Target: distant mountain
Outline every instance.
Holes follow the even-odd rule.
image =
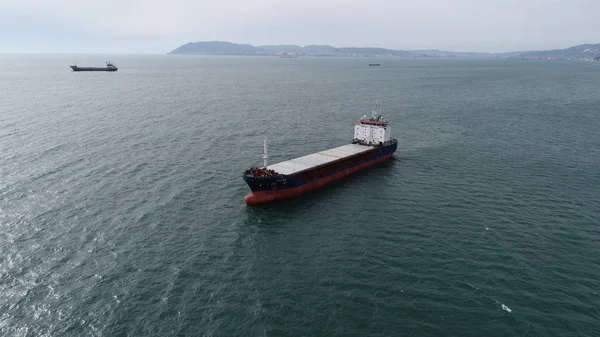
[[[238,44],[229,42],[215,41],[210,41],[208,42],[199,42],[193,43],[191,42],[181,46],[169,53],[172,54],[195,54],[218,55],[243,55],[254,54],[258,52],[258,48],[248,44]]]
[[[211,55],[274,55],[286,53],[292,53],[300,55],[333,56],[417,56],[417,54],[405,51],[393,50],[381,48],[358,48],[354,47],[340,48],[328,45],[310,45],[303,47],[295,45],[274,45],[254,46],[246,44],[238,44],[229,42],[217,41],[203,41],[199,42],[190,42],[179,47],[168,54],[188,54]]]
[[[272,45],[256,46],[219,41],[188,42],[168,54],[207,55],[277,55],[288,54],[316,56],[342,56],[365,57],[377,57],[390,56],[415,58],[422,57],[447,58],[504,58],[533,59],[564,59],[591,60],[600,56],[600,44],[584,44],[564,49],[537,51],[531,51],[499,53],[459,52],[434,50],[397,50],[369,47],[364,48],[354,47],[347,47],[339,48],[328,45],[310,45],[303,47],[296,45]]]
[[[597,57],[600,57],[600,44],[583,44],[564,49],[560,49],[539,51],[533,51],[523,52],[518,55],[522,58],[531,59],[569,59],[588,60],[592,60]]]
[[[297,51],[302,49],[302,47],[301,46],[293,45],[266,45],[262,46],[258,46],[259,49],[279,50],[284,51]]]
[[[334,47],[329,45],[309,45],[304,47],[303,46],[303,51],[310,53],[333,53],[338,49]]]

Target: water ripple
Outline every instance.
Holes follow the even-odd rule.
[[[0,333],[4,336],[199,336],[294,336],[301,335],[388,336],[392,335],[523,336],[599,336],[598,242],[600,141],[595,137],[600,99],[597,77],[599,68],[580,63],[562,63],[464,60],[387,60],[381,69],[365,69],[363,59],[299,59],[289,62],[274,58],[121,56],[119,74],[76,74],[63,70],[72,60],[61,56],[1,57],[0,89],[4,93],[0,113],[0,289]],[[239,174],[248,166],[261,164],[262,136],[269,136],[272,162],[347,143],[354,118],[365,113],[371,98],[385,99],[386,113],[401,144],[393,160],[315,193],[284,203],[249,209],[242,201],[248,191]]]

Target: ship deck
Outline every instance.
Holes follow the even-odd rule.
[[[342,146],[315,153],[270,165],[267,168],[275,171],[281,174],[288,175],[296,173],[318,166],[325,164],[374,149],[372,146],[368,146],[356,144],[348,144]]]

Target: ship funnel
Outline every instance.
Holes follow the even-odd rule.
[[[263,156],[262,156],[264,163],[264,164],[265,169],[268,165],[268,160],[267,143],[267,139],[268,138],[264,137],[264,145]]]

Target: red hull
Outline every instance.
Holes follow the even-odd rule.
[[[372,161],[358,165],[340,172],[327,176],[306,184],[297,187],[280,190],[260,191],[253,192],[245,196],[245,203],[250,206],[253,206],[263,204],[277,200],[283,200],[299,196],[321,187],[333,181],[341,179],[355,172],[371,166],[384,161],[390,158],[393,154],[389,154]]]

